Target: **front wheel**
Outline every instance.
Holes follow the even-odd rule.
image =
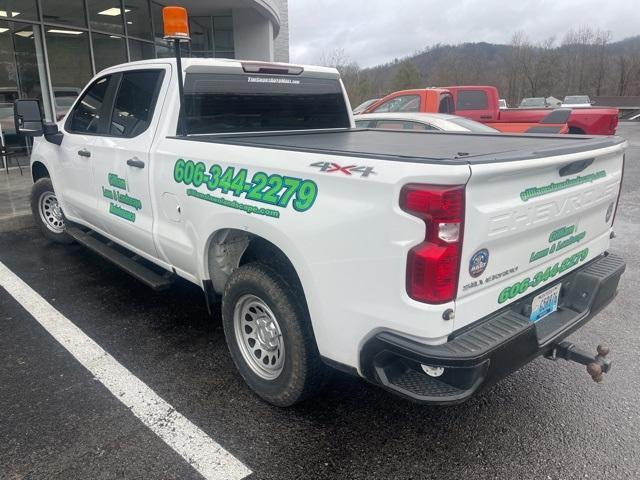
[[[36,224],[46,238],[58,243],[68,244],[74,241],[65,231],[65,218],[56,196],[51,180],[45,177],[38,180],[34,183],[31,192],[31,208],[34,220]]]
[[[327,377],[327,367],[322,363],[315,341],[306,307],[297,290],[278,273],[270,267],[261,263],[250,263],[239,268],[229,277],[222,300],[223,325],[227,344],[234,362],[245,381],[254,392],[269,403],[280,407],[290,406],[312,395],[324,385]]]

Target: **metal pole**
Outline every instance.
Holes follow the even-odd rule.
[[[183,136],[187,135],[186,127],[184,119],[184,87],[182,71],[182,63],[181,56],[180,39],[176,38],[174,40],[176,60],[177,62],[178,77],[179,99],[180,104],[179,108],[178,131],[178,135]]]

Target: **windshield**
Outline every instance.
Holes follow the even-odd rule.
[[[520,107],[545,107],[546,103],[544,98],[524,98],[520,104]]]
[[[461,117],[455,117],[453,118],[449,118],[448,121],[454,124],[462,127],[466,129],[470,132],[483,133],[495,133],[499,131],[482,123],[477,122],[473,120]]]
[[[566,96],[564,99],[563,103],[568,104],[590,104],[590,100],[588,96]]]
[[[354,114],[361,113],[374,103],[380,99],[371,99],[362,103],[355,108],[353,110]]]

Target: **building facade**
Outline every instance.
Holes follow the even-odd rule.
[[[184,56],[237,58],[268,61],[288,61],[289,51],[287,16],[287,0],[0,0],[0,123],[7,145],[20,140],[13,138],[13,101],[19,98],[40,98],[47,119],[57,119],[64,115],[83,87],[94,74],[107,67],[128,61],[173,56],[172,46],[163,39],[162,7],[167,4],[184,6],[189,10],[192,42],[184,48]]]

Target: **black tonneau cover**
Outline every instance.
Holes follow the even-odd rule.
[[[521,160],[588,151],[623,143],[624,139],[614,136],[595,137],[576,135],[532,135],[492,133],[422,132],[375,129],[342,129],[337,130],[205,135],[172,138],[194,141],[324,154],[424,163],[487,163],[511,160]]]

